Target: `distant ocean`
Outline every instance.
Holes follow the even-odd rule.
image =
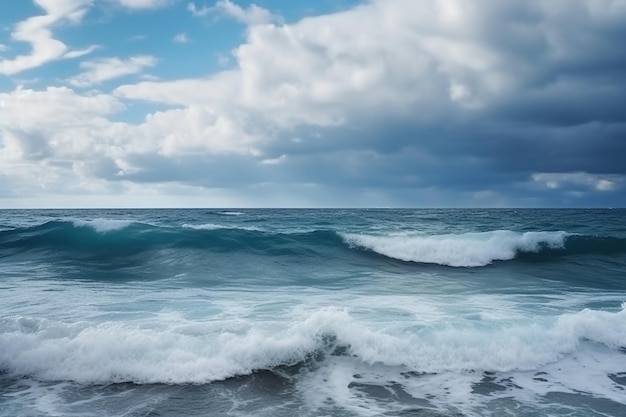
[[[626,210],[546,210],[308,209],[175,210],[0,210],[0,416],[125,416],[129,417],[230,416],[495,416],[626,416]]]

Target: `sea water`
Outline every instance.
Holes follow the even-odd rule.
[[[393,209],[325,210],[164,210],[0,210],[0,416],[604,416],[626,416],[626,210],[400,210]]]

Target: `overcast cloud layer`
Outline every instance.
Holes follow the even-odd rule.
[[[0,205],[4,207],[111,206],[460,206],[626,206],[626,0],[376,0],[320,10],[313,7],[293,10],[279,0],[256,4],[227,1],[209,3],[168,0],[35,0],[21,13],[12,13],[0,36]],[[112,33],[124,33],[125,39],[112,39]]]

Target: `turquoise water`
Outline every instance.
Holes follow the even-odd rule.
[[[0,210],[0,416],[328,416],[626,416],[626,210],[241,210]]]

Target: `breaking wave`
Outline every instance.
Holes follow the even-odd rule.
[[[626,310],[617,312],[587,310],[563,315],[539,324],[531,320],[515,324],[484,326],[473,325],[425,328],[420,330],[401,329],[394,332],[371,328],[367,323],[358,321],[345,309],[327,307],[286,323],[247,322],[246,326],[225,322],[188,322],[179,317],[169,317],[163,313],[157,321],[82,323],[66,323],[16,316],[0,319],[0,372],[18,376],[29,376],[42,380],[105,384],[120,382],[184,384],[189,383],[206,383],[252,373],[256,371],[323,361],[330,356],[344,356],[367,365],[379,364],[391,367],[402,367],[410,371],[431,373],[465,371],[531,371],[574,354],[586,343],[617,353],[626,345]],[[608,363],[602,365],[610,371],[615,364]]]
[[[388,257],[405,261],[437,264],[458,267],[474,267],[488,265],[494,261],[511,260],[521,253],[538,252],[545,250],[564,249],[569,234],[562,232],[533,232],[519,233],[511,231],[495,231],[491,232],[427,236],[388,236],[356,235],[352,234],[344,235],[347,243],[354,246],[365,248]]]
[[[381,256],[400,261],[458,267],[482,267],[497,261],[544,261],[572,255],[626,253],[626,239],[607,236],[576,235],[561,231],[520,232],[504,230],[486,232],[434,235],[407,235],[393,234],[383,235],[344,233],[331,230],[291,231],[284,232],[269,231],[250,226],[243,227],[217,224],[183,225],[179,227],[165,227],[121,220],[96,219],[85,221],[51,221],[35,226],[0,231],[0,258],[26,253],[41,253],[51,256],[59,255],[72,258],[96,256],[100,259],[122,257],[164,249],[173,250],[195,250],[219,252],[252,252],[264,255],[294,255],[344,258],[348,253],[359,256],[368,256],[374,261]]]

